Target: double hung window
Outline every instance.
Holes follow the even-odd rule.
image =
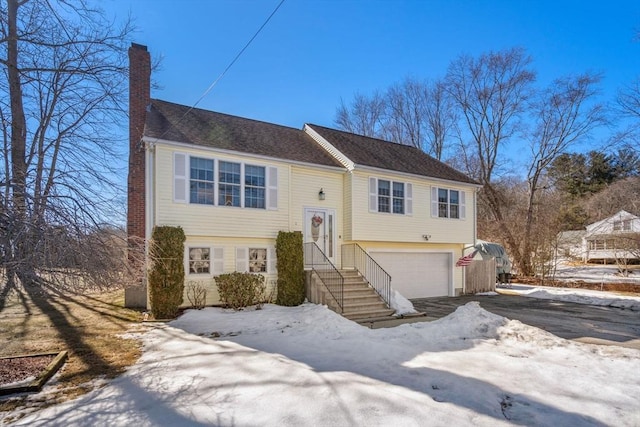
[[[192,156],[181,153],[174,153],[174,173],[173,177],[174,187],[174,202],[181,203],[277,210],[278,189],[277,168]]]
[[[370,184],[370,211],[374,212],[398,214],[402,215],[406,214],[411,216],[412,206],[412,201],[411,196],[412,188],[412,184],[381,179],[373,178],[369,178]]]
[[[203,204],[214,204],[214,161],[211,159],[192,157],[190,159],[190,203]]]
[[[465,219],[465,193],[462,191],[444,188],[440,188],[432,187],[432,217],[455,219]]]

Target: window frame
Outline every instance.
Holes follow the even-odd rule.
[[[216,167],[215,160],[197,156],[189,156],[189,173],[188,178],[189,192],[188,190],[189,198],[189,204],[206,205],[215,205],[215,175]],[[195,168],[196,171],[197,176],[202,172],[208,173],[210,171],[202,168],[198,165],[194,168],[194,160],[196,163],[201,162],[211,162],[211,180],[199,177],[193,178],[193,172]],[[202,200],[210,200],[210,202],[205,201],[200,203],[201,198],[200,191],[200,184],[210,186],[210,192],[203,189]],[[194,197],[193,185],[196,184],[195,195],[197,201],[193,201]]]
[[[242,272],[247,272],[255,274],[272,275],[277,273],[277,258],[275,246],[252,245],[250,246],[245,246],[235,247],[236,265],[235,271]],[[265,250],[265,258],[264,260],[266,271],[251,271],[251,264],[250,255],[252,250]]]
[[[370,176],[369,179],[369,211],[373,213],[408,216],[412,216],[412,205],[413,201],[412,196],[412,192],[413,184],[409,182],[390,179],[388,178],[379,178]],[[395,189],[397,185],[402,185],[402,196],[395,195]],[[381,193],[381,183],[388,183],[387,193]],[[398,202],[401,202],[401,212],[397,210]]]
[[[262,273],[267,274],[269,270],[269,258],[268,249],[265,247],[248,247],[248,271],[251,273]],[[252,259],[252,252],[256,253],[264,251],[264,258],[260,259],[257,257],[254,259]],[[252,269],[252,263],[258,263],[258,262],[262,263],[264,269],[256,270]]]
[[[224,273],[224,247],[207,244],[187,243],[185,246],[184,256],[185,274],[186,276],[194,278],[209,278]],[[206,249],[209,253],[207,261],[208,265],[208,272],[192,272],[191,269],[192,264],[191,253],[193,249]]]
[[[269,210],[278,210],[278,167],[255,163],[248,163],[199,155],[192,155],[185,153],[173,152],[173,202],[192,205],[241,208]],[[191,178],[192,174],[191,169],[192,159],[213,162],[212,169],[204,172],[213,174],[213,180],[203,179],[199,177]],[[209,199],[199,204],[197,196],[192,202],[192,184],[199,184],[204,183],[213,188],[212,194],[202,196],[200,200]],[[221,174],[230,172],[223,171],[226,165],[234,165],[239,166],[239,183],[237,178],[232,179],[232,182],[226,182]],[[224,197],[227,191],[231,200],[232,206],[226,206],[227,202],[220,197]],[[226,191],[220,186],[227,186]],[[232,172],[238,174],[237,170]],[[212,199],[212,203],[208,202]]]
[[[243,207],[242,190],[243,164],[239,162],[233,162],[221,160],[218,160],[218,170],[217,193],[217,206],[232,207]],[[223,177],[232,176],[237,176],[237,182],[223,180]],[[234,170],[229,171],[222,168],[225,166],[237,166],[237,172]],[[223,187],[227,187],[229,189],[223,191]],[[236,193],[233,189],[237,189],[237,195]],[[230,193],[226,192],[231,189]],[[232,204],[228,204],[230,200]]]
[[[432,186],[431,201],[432,206],[431,211],[431,216],[434,218],[456,220],[466,220],[466,194],[465,190],[452,188]],[[442,196],[443,192],[445,195],[444,199]]]

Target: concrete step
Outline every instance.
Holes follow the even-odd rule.
[[[382,309],[387,309],[386,305],[383,301],[379,300],[372,300],[374,301],[362,302],[358,302],[344,301],[343,306],[343,313],[349,313],[355,311],[362,311]]]
[[[386,317],[392,318],[391,317],[395,311],[391,309],[379,309],[377,310],[359,311],[355,311],[341,314],[342,316],[350,320],[361,322],[367,321],[369,319],[380,319]]]
[[[360,304],[367,304],[380,303],[386,306],[384,303],[382,303],[378,295],[374,294],[366,293],[368,294],[357,294],[359,295],[345,294],[343,300],[345,306],[349,305]]]
[[[380,298],[367,296],[368,297],[344,297],[342,304],[342,311],[345,312],[382,308],[386,309],[387,305]],[[338,305],[332,298],[328,305],[333,309],[338,310]]]

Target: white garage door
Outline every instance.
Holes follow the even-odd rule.
[[[448,296],[451,282],[451,255],[447,253],[376,252],[370,254],[391,276],[391,286],[407,298],[417,298],[443,296]]]

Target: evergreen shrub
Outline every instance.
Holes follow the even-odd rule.
[[[185,273],[184,268],[184,249],[185,235],[182,227],[166,226],[156,226],[153,230],[150,245],[150,256],[151,264],[148,277],[150,296],[151,311],[156,319],[174,318],[177,314],[180,306],[183,302]]]
[[[276,304],[286,306],[297,306],[304,302],[305,296],[304,271],[303,238],[301,232],[284,232],[282,231],[278,233],[276,244],[277,266],[278,275],[277,284],[277,293]]]

